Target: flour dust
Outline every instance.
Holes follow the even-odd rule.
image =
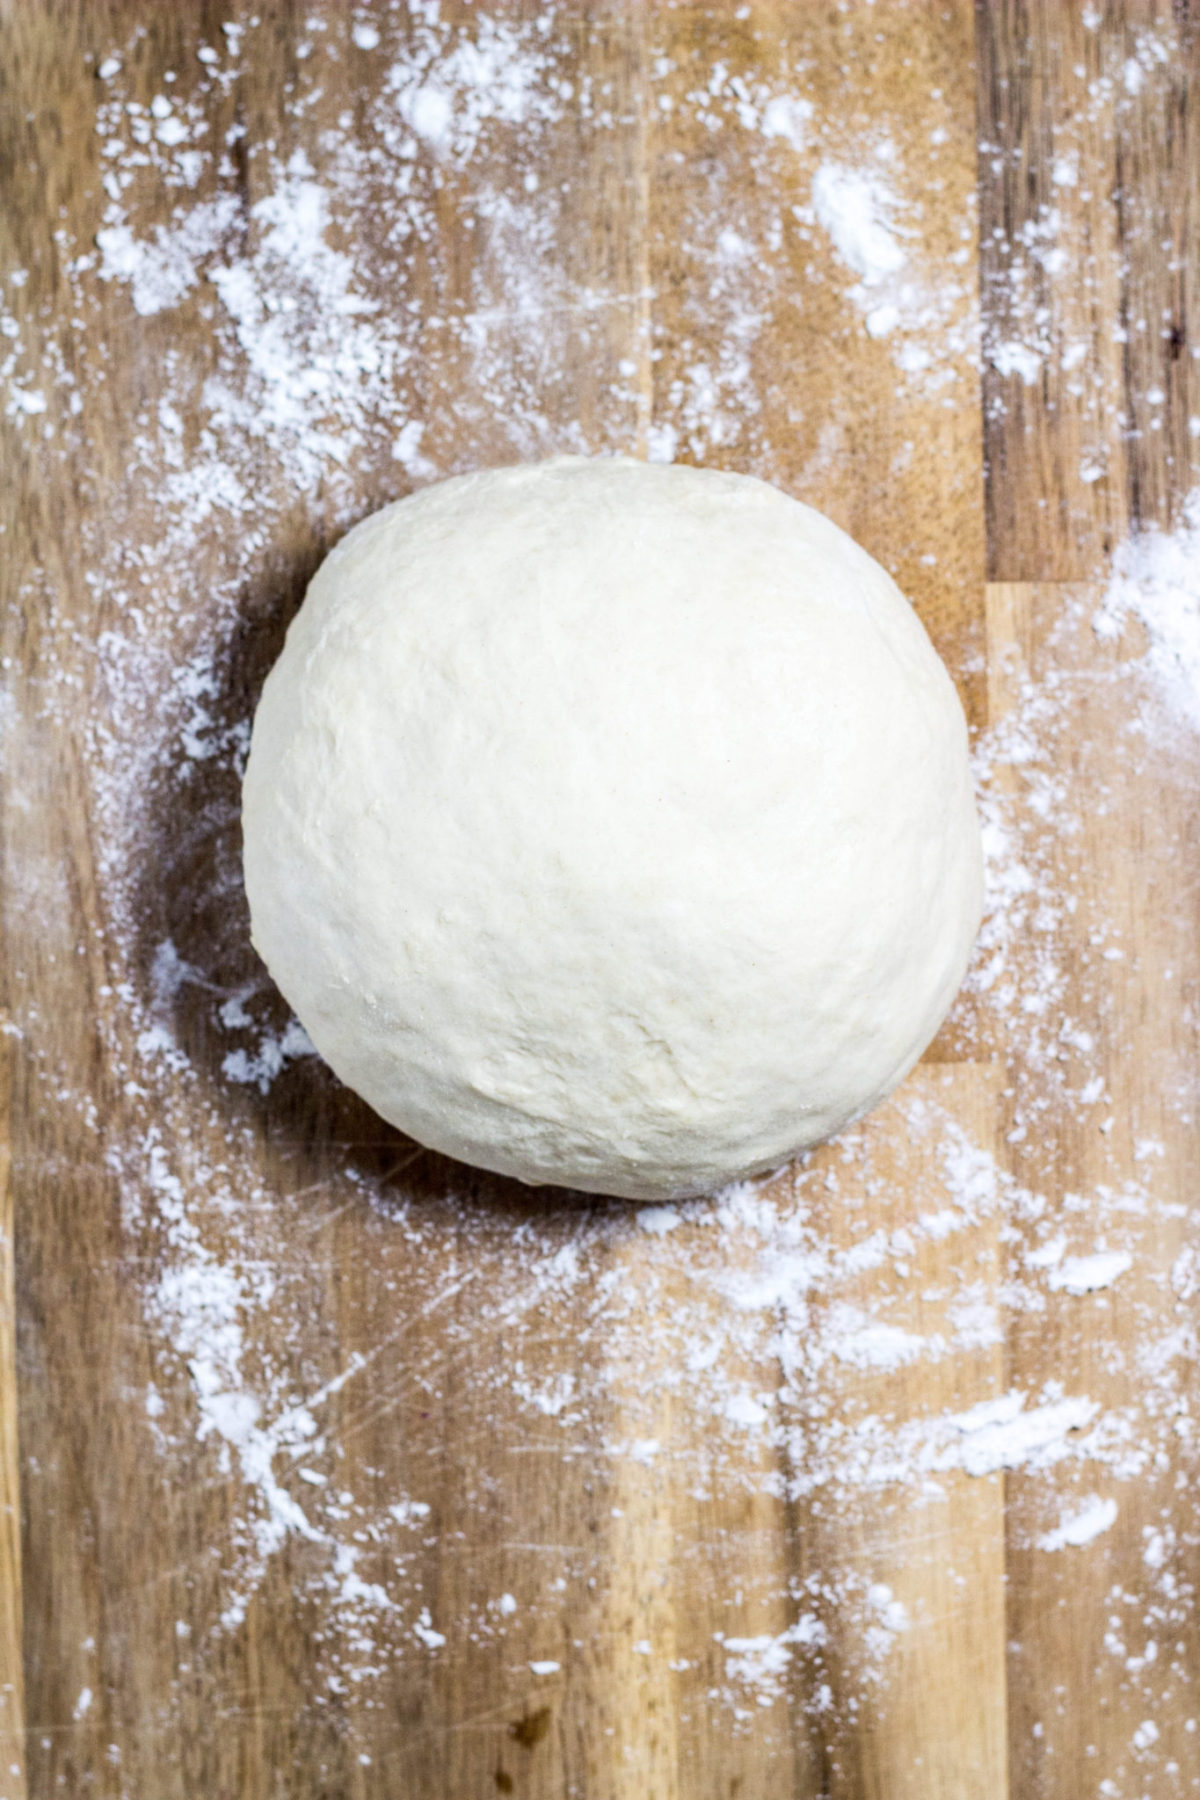
[[[106,1057],[125,1093],[116,1118],[75,1097],[119,1193],[156,1369],[142,1402],[150,1451],[234,1490],[212,1640],[239,1630],[272,1567],[293,1546],[331,1694],[372,1682],[391,1663],[504,1640],[529,1608],[500,1586],[453,1615],[424,1584],[438,1527],[435,1491],[382,1486],[351,1440],[378,1396],[437,1396],[450,1363],[470,1367],[478,1408],[512,1416],[563,1469],[581,1457],[706,1498],[740,1483],[784,1505],[897,1519],[948,1505],[962,1486],[1016,1472],[1026,1484],[1029,1553],[1086,1556],[1116,1528],[1130,1492],[1180,1454],[1196,1352],[1186,1310],[1200,1283],[1196,1249],[1180,1247],[1125,1386],[1065,1365],[1030,1387],[1005,1382],[1001,1340],[1014,1317],[1094,1306],[1148,1277],[1145,1221],[1170,1213],[1161,1122],[1139,1128],[1136,1182],[1099,1180],[1062,1214],[1020,1162],[1020,1144],[1063,1114],[1105,1126],[1121,1109],[1094,1026],[1074,1014],[1067,949],[1077,908],[1046,843],[1077,831],[1088,803],[1059,752],[1096,682],[1130,693],[1129,738],[1191,783],[1200,710],[1200,511],[1176,533],[1131,541],[1085,622],[1094,642],[1124,660],[1027,674],[977,749],[990,898],[962,1023],[984,1064],[997,1020],[1024,1072],[1004,1099],[1009,1140],[999,1156],[972,1087],[921,1075],[891,1105],[912,1162],[889,1168],[878,1122],[865,1122],[790,1172],[679,1207],[553,1207],[513,1223],[471,1193],[408,1197],[400,1174],[354,1149],[295,1192],[264,1181],[258,1122],[314,1057],[245,945],[236,838],[237,786],[248,740],[246,623],[278,635],[281,546],[303,545],[290,596],[328,543],[379,501],[474,464],[568,450],[721,460],[771,475],[754,343],[779,297],[788,243],[819,247],[859,330],[888,348],[897,382],[951,405],[980,364],[972,217],[964,211],[950,262],[934,263],[901,149],[883,132],[856,150],[813,100],[803,68],[751,83],[718,61],[679,105],[696,130],[727,139],[792,194],[753,237],[691,193],[683,231],[708,284],[685,307],[685,345],[645,410],[661,357],[649,274],[605,284],[574,269],[566,248],[573,195],[543,178],[581,124],[600,141],[628,126],[630,97],[597,77],[575,86],[566,15],[450,23],[422,0],[403,39],[392,24],[312,19],[299,48],[295,148],[247,145],[235,95],[261,26],[245,18],[195,46],[195,64],[143,105],[126,79],[137,44],[117,40],[96,71],[96,130],[103,192],[94,242],[62,244],[75,318],[40,343],[19,315],[20,271],[0,304],[0,378],[7,413],[67,457],[82,455],[91,411],[107,405],[103,334],[147,333],[158,363],[130,429],[126,477],[84,549],[100,633],[68,641],[39,684],[45,717],[81,686],[91,699],[84,763],[108,941]],[[816,1710],[835,1704],[829,1644],[853,1692],[879,1684],[922,1612],[873,1573],[834,1556],[767,1596],[784,1623],[720,1633],[710,1648],[714,1698],[739,1726],[786,1701],[801,1666]],[[368,1217],[395,1329],[309,1374],[310,1271],[302,1248],[317,1218]],[[329,110],[321,71],[352,55],[380,62],[359,122]],[[1144,1616],[1180,1604],[1167,1524],[1146,1542]],[[1031,380],[1048,350],[1034,320],[984,348],[993,368]],[[533,1609],[552,1625],[564,1587],[604,1572],[550,1545]],[[561,370],[597,367],[604,373],[586,421],[561,400]],[[477,247],[464,270],[438,236],[448,208]],[[947,1397],[959,1372],[970,1397],[914,1404],[914,1368]],[[1118,1633],[1110,1651],[1150,1694],[1153,1675]],[[1130,949],[1097,919],[1096,965]],[[147,891],[165,871],[178,888],[173,912]],[[672,70],[652,60],[647,107]]]

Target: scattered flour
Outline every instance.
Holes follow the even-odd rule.
[[[724,1654],[724,1671],[727,1682],[750,1689],[757,1704],[771,1704],[785,1693],[796,1646],[820,1648],[828,1641],[826,1628],[815,1614],[807,1613],[778,1634],[747,1637],[724,1636],[718,1639]]]
[[[870,338],[891,340],[895,368],[932,396],[955,378],[956,365],[973,366],[978,326],[970,287],[943,272],[935,281],[928,270],[921,206],[902,198],[903,165],[893,144],[885,137],[867,159],[848,164],[823,159],[812,176],[811,209],[842,263],[860,279],[846,290]],[[964,221],[962,252],[974,238],[974,221]]]
[[[158,225],[149,239],[137,239],[115,205],[110,205],[110,216],[122,221],[105,226],[96,235],[96,244],[101,253],[100,278],[127,284],[135,312],[147,318],[177,305],[198,282],[201,264],[217,252],[237,219],[238,207],[233,195],[224,195],[209,203],[199,203],[187,211],[172,229]]]
[[[988,1016],[1019,1046],[1008,1159],[964,1128],[958,1102],[917,1081],[895,1104],[922,1174],[882,1174],[870,1121],[791,1173],[679,1207],[558,1209],[514,1223],[466,1195],[416,1201],[358,1143],[314,1184],[330,1217],[352,1208],[378,1225],[378,1280],[402,1322],[395,1339],[307,1362],[317,1201],[264,1179],[254,1126],[277,1083],[306,1079],[313,1047],[281,1010],[242,942],[235,792],[247,741],[246,695],[233,675],[283,543],[314,553],[376,498],[455,471],[472,433],[485,459],[644,445],[652,455],[723,458],[770,475],[755,350],[797,242],[831,255],[854,316],[922,392],[941,394],[979,361],[973,274],[932,282],[920,200],[886,139],[855,155],[794,79],[750,84],[717,62],[686,101],[698,130],[730,133],[755,168],[789,158],[797,206],[744,220],[693,187],[682,229],[692,269],[675,363],[659,369],[651,286],[586,286],[564,261],[566,195],[538,186],[547,133],[611,129],[617,98],[598,85],[566,93],[564,38],[554,16],[450,23],[423,4],[400,52],[374,24],[355,22],[342,42],[389,69],[363,135],[320,113],[320,46],[312,48],[308,150],[256,149],[242,196],[240,128],[230,96],[252,20],[199,48],[196,84],[146,108],[126,96],[122,45],[98,69],[97,130],[107,199],[95,245],[70,247],[80,342],[112,312],[123,330],[161,331],[161,386],[132,424],[128,481],[86,549],[88,582],[105,630],[46,680],[42,701],[86,681],[95,697],[84,755],[118,1021],[103,1048],[128,1102],[119,1118],[90,1120],[120,1196],[155,1367],[145,1399],[147,1446],[233,1491],[213,1639],[235,1631],[292,1544],[297,1591],[318,1611],[331,1694],[373,1679],[396,1657],[425,1657],[556,1615],[561,1584],[594,1578],[585,1553],[546,1544],[547,1600],[487,1599],[452,1617],[424,1589],[419,1547],[439,1531],[436,1505],[375,1482],[354,1435],[373,1409],[435,1404],[443,1374],[418,1329],[432,1320],[450,1361],[484,1338],[498,1354],[469,1366],[544,1453],[648,1473],[674,1455],[665,1412],[703,1451],[683,1473],[698,1501],[734,1480],[779,1503],[886,1517],[937,1508],[953,1482],[1017,1474],[1050,1518],[1059,1478],[1136,1486],[1190,1441],[1196,1344],[1185,1320],[1144,1334],[1125,1386],[1073,1369],[1022,1390],[1006,1384],[1000,1354],[1005,1318],[1052,1313],[1068,1333],[1081,1295],[1112,1290],[1112,1304],[1141,1305],[1139,1226],[1163,1213],[1161,1120],[1137,1128],[1160,1151],[1057,1213],[1020,1158],[1056,1107],[1103,1130],[1114,1109],[1097,1020],[1072,1016],[1066,960],[1076,897],[1056,881],[1046,839],[1070,838],[1085,803],[1062,749],[1096,673],[1031,675],[976,751],[988,853],[989,915],[970,982],[986,1062]],[[784,1702],[802,1660],[818,1711],[881,1680],[896,1640],[920,1625],[888,1587],[845,1559],[788,1584],[783,1630],[721,1636],[719,1698],[738,1720]],[[1092,635],[1109,648],[1142,629],[1124,674],[1186,724],[1200,724],[1200,500],[1176,534],[1138,538],[1120,550]],[[0,380],[20,430],[76,432],[104,385],[85,355],[60,424],[50,408],[72,365],[52,342],[31,362],[25,324],[0,301]],[[562,367],[602,363],[613,320],[624,321],[622,353],[586,424],[553,399]],[[1051,350],[1048,329],[1032,314],[986,350],[994,371],[1033,381]],[[1178,1548],[1164,1527],[1147,1538],[1145,1618],[1179,1613]],[[1092,1496],[1037,1540],[1041,1548],[1085,1547],[1114,1524],[1118,1501]],[[439,259],[438,209],[453,202],[470,221],[478,256],[466,274]],[[143,871],[163,866],[183,895],[169,929],[148,925]],[[184,316],[205,321],[212,356],[202,367],[177,355],[171,331]],[[1182,1247],[1168,1266],[1181,1309],[1196,1290],[1195,1252]],[[1047,268],[1059,226],[1050,212],[1028,236],[1028,262]],[[457,396],[452,449],[439,434],[437,392]],[[191,559],[218,573],[200,604],[187,581]],[[1110,921],[1097,920],[1096,958],[1122,950]],[[571,1323],[557,1351],[544,1328],[558,1307]],[[940,1368],[966,1371],[963,1389],[939,1386]]]

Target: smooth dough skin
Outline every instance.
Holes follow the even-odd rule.
[[[328,1064],[382,1115],[423,1144],[519,1179],[641,1199],[693,1195],[776,1165],[861,1114],[897,1084],[932,1037],[962,978],[980,917],[983,868],[962,713],[953,685],[910,605],[881,567],[825,517],[751,477],[619,460],[560,459],[451,479],[386,508],[351,531],[318,570],[260,699],[244,786],[245,873],[255,945]]]

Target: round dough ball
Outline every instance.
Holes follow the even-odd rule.
[[[386,508],[353,529],[319,568],[258,706],[244,788],[245,875],[255,944],[322,1055],[382,1115],[424,1145],[520,1179],[642,1199],[687,1196],[777,1165],[868,1109],[902,1078],[935,1032],[961,980],[980,918],[983,867],[963,717],[954,687],[910,605],[875,561],[824,516],[751,477],[625,460],[564,458],[450,479]]]

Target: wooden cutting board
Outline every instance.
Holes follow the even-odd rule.
[[[1113,555],[1137,526],[1178,527],[1199,459],[1197,32],[1187,6],[646,4],[174,5],[42,6],[0,6],[0,378],[3,384],[5,1213],[0,1270],[0,1796],[710,1796],[1176,1796],[1200,1790],[1195,1163],[1197,746],[1162,694],[1137,616],[1094,629]],[[430,1155],[381,1124],[309,1055],[249,948],[239,878],[238,773],[256,693],[316,562],[355,518],[439,475],[566,450],[633,453],[755,472],[829,512],[896,573],[958,681],[976,741],[992,869],[992,908],[971,982],[921,1068],[872,1118],[776,1179],[683,1208],[635,1208],[525,1190]]]

